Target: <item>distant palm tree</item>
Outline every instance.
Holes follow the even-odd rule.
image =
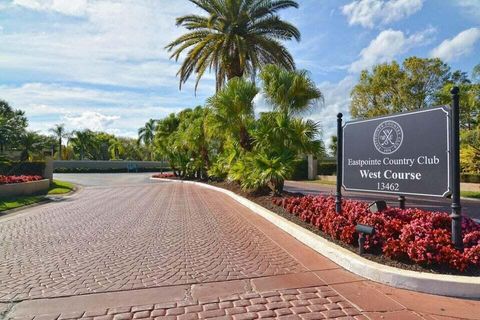
[[[151,146],[155,136],[156,127],[157,125],[157,121],[153,119],[150,119],[150,120],[146,122],[144,127],[140,128],[138,131],[138,143],[143,142],[145,145],[150,151],[150,159],[153,160],[153,151],[151,150]]]
[[[119,139],[113,138],[109,141],[109,145],[110,143],[108,150],[112,159],[114,159],[114,160],[119,158],[120,154],[124,153],[125,150],[123,144]]]
[[[29,131],[22,135],[20,138],[21,153],[20,157],[21,161],[32,160],[34,155],[42,150],[43,146],[43,140],[41,136],[35,132]]]
[[[62,158],[62,139],[66,137],[67,137],[67,132],[66,132],[64,124],[56,124],[54,127],[49,130],[50,132],[54,134],[54,135],[58,140],[58,147],[59,145],[58,154],[58,160],[61,160]]]
[[[93,141],[92,132],[89,130],[85,130],[83,131],[75,131],[74,130],[73,135],[70,139],[69,143],[71,143],[75,152],[77,152],[80,156],[80,160],[84,160],[85,158],[95,146],[95,142]]]
[[[195,89],[197,88],[199,80],[207,69],[215,71],[217,91],[223,86],[226,80],[247,75],[254,77],[258,69],[267,64],[273,63],[280,65],[289,70],[293,70],[295,66],[293,58],[281,41],[295,39],[300,41],[300,32],[295,26],[282,20],[277,14],[279,10],[291,7],[298,8],[297,2],[288,0],[189,0],[207,13],[207,16],[195,15],[188,15],[177,18],[177,25],[182,26],[191,31],[170,43],[166,48],[171,51],[175,48],[171,56],[177,60],[185,49],[190,48],[178,73],[180,77],[180,89],[194,71],[197,75]]]

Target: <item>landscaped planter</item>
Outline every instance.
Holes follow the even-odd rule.
[[[50,185],[50,179],[42,179],[42,180],[20,183],[4,184],[0,185],[0,198],[9,198],[13,197],[31,195],[44,193],[48,192]]]

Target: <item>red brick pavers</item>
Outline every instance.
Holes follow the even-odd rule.
[[[337,318],[344,319],[480,319],[480,302],[421,294],[376,284],[345,271],[226,196],[217,192],[190,185],[165,183],[157,185],[88,188],[70,200],[30,209],[24,214],[0,221],[0,256],[5,262],[0,267],[0,315],[14,319],[154,319],[191,319],[217,317],[224,319],[252,319],[256,318],[307,319]]]
[[[0,302],[5,301],[144,288],[168,285],[239,279],[301,271],[303,267],[284,250],[278,246],[245,219],[237,214],[238,206],[225,205],[225,197],[197,187],[169,183],[140,187],[87,188],[75,200],[36,208],[29,214],[0,224],[0,256],[3,262],[0,267]]]

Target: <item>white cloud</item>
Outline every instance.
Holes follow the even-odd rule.
[[[90,129],[96,131],[105,131],[109,127],[113,125],[116,120],[121,118],[118,116],[112,116],[106,115],[98,112],[88,111],[82,112],[84,113],[73,115],[68,115],[64,117],[65,122],[66,122],[68,127],[72,127],[76,129]]]
[[[367,28],[373,28],[377,23],[384,25],[398,21],[415,13],[421,9],[423,5],[423,0],[390,0],[386,1],[380,0],[356,0],[342,7],[342,12],[347,18],[350,25],[355,25],[357,24]]]
[[[324,95],[324,106],[320,108],[309,117],[319,122],[322,128],[324,141],[328,143],[331,135],[336,135],[336,121],[338,113],[343,113],[345,121],[349,119],[349,110],[351,98],[350,97],[350,93],[357,81],[356,77],[352,75],[348,75],[337,83],[327,82],[323,82],[318,85],[318,87]]]
[[[480,18],[480,1],[476,0],[456,0],[457,3],[463,10],[467,15],[470,15],[476,18]]]
[[[451,61],[456,59],[462,56],[467,55],[473,51],[475,45],[480,39],[480,28],[471,28],[461,32],[453,38],[444,40],[441,44],[432,50],[430,54],[434,57],[437,57],[445,61]]]
[[[75,16],[82,16],[85,14],[87,7],[87,0],[14,0],[13,2],[15,5],[34,10],[43,11],[51,11],[59,13],[66,15]]]
[[[427,44],[431,41],[431,36],[436,30],[432,28],[428,28],[427,30],[407,36],[401,31],[388,29],[383,31],[374,39],[370,43],[367,47],[361,50],[359,59],[351,64],[349,70],[351,72],[357,72],[371,67],[376,64],[391,61],[397,56],[406,52],[410,49],[414,47]]]

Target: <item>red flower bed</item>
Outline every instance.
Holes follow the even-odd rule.
[[[44,177],[36,175],[30,176],[26,175],[16,176],[8,176],[0,175],[0,185],[3,184],[10,184],[27,182],[34,181],[42,180],[43,178]]]
[[[172,173],[162,173],[160,174],[156,174],[151,177],[155,178],[173,178],[176,176]]]
[[[367,203],[349,200],[342,200],[343,210],[341,214],[335,213],[335,197],[305,196],[301,197],[278,198],[273,200],[274,204],[282,207],[290,213],[296,215],[302,220],[315,226],[320,230],[334,238],[351,245],[357,245],[358,235],[354,230],[357,223],[374,226],[377,232],[372,236],[367,236],[366,249],[375,252],[379,252],[388,257],[397,260],[414,262],[423,266],[432,266],[448,267],[458,270],[463,271],[470,266],[480,267],[480,224],[464,216],[462,224],[464,252],[457,251],[451,243],[451,219],[447,213],[426,211],[418,209],[408,209],[388,208],[380,213],[373,213],[369,211]]]

